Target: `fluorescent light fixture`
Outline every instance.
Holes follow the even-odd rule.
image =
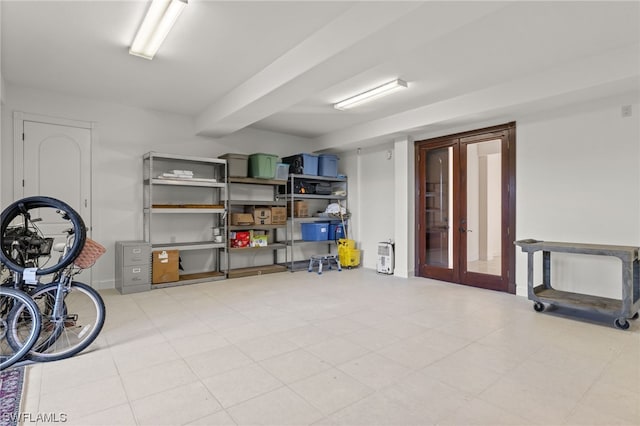
[[[398,89],[407,88],[408,86],[407,82],[401,79],[397,79],[377,87],[341,101],[333,105],[333,107],[339,110],[343,110],[351,108],[363,103],[388,94]]]
[[[169,32],[173,26],[178,17],[186,6],[188,0],[153,0],[130,48],[129,53],[133,55],[142,57],[151,60],[157,52]]]

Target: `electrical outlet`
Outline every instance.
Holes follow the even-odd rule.
[[[631,117],[632,115],[632,106],[630,105],[625,105],[621,107],[621,116],[624,117]]]

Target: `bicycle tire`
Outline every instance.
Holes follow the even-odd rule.
[[[0,301],[2,316],[0,323],[0,370],[4,370],[25,357],[37,341],[41,327],[41,317],[36,304],[32,298],[26,293],[16,289],[4,287],[0,287]],[[11,345],[7,337],[15,334],[27,335],[24,339],[21,339],[22,344],[16,347]],[[20,327],[20,330],[16,329],[10,327]],[[22,318],[18,318],[19,314]]]
[[[43,362],[61,360],[77,354],[87,348],[98,336],[104,324],[106,313],[104,302],[100,295],[92,288],[86,284],[73,281],[65,294],[63,306],[64,312],[63,318],[56,319],[54,315],[42,315],[41,330],[45,331],[56,330],[49,334],[57,336],[56,340],[45,342],[41,341],[37,342],[25,357],[33,361]],[[52,308],[46,305],[55,299],[55,295],[58,290],[58,283],[53,283],[36,287],[30,295],[37,304],[45,304],[44,308],[39,305],[40,312],[53,312]],[[42,352],[32,349],[34,348],[42,348]]]
[[[73,242],[71,246],[64,255],[54,264],[48,267],[38,268],[35,275],[47,275],[58,271],[71,264],[80,253],[86,241],[86,227],[81,217],[71,206],[60,200],[51,197],[41,196],[34,196],[21,199],[11,204],[4,210],[0,216],[0,262],[13,271],[23,273],[26,261],[15,259],[10,250],[9,238],[6,234],[8,229],[15,219],[29,215],[29,211],[40,208],[49,208],[59,210],[65,213],[63,217],[71,223],[74,234]],[[27,227],[22,226],[25,231],[28,231]]]

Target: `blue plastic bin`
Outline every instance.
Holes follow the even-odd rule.
[[[331,154],[320,154],[318,161],[318,175],[328,177],[337,177],[338,173],[338,162],[339,158],[335,155]]]
[[[328,240],[329,234],[329,223],[302,223],[301,226],[302,236],[302,240],[307,241],[321,241]]]
[[[341,224],[330,224],[329,226],[329,230],[328,239],[331,240],[335,240],[345,238],[345,234],[343,225]]]
[[[289,173],[307,175],[318,176],[318,156],[310,154],[303,153],[295,155],[282,158],[282,162],[290,165],[289,169]]]

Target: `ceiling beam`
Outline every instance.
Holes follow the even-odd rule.
[[[282,109],[282,105],[260,105],[256,103],[301,76],[348,48],[386,27],[422,5],[420,2],[358,2],[344,13],[303,41],[239,86],[212,104],[196,117],[196,128],[199,135],[219,137],[226,135],[245,127]],[[293,99],[281,98],[280,103],[284,101],[291,102],[287,107],[306,97],[307,93],[300,93]]]

